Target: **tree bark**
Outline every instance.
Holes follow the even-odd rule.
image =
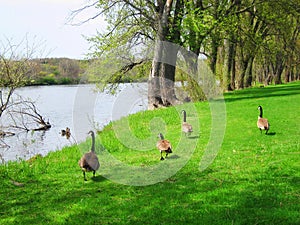
[[[148,108],[151,109],[169,106],[178,104],[181,102],[176,98],[175,89],[175,75],[178,47],[177,45],[167,42],[157,41],[155,49],[155,56],[152,62],[152,69],[151,69],[148,81]]]
[[[253,61],[254,61],[253,57],[250,57],[248,62],[245,74],[246,78],[245,83],[245,87],[251,87],[253,78],[252,71],[253,65]]]
[[[227,39],[225,39],[224,42],[224,68],[223,75],[224,73],[223,86],[225,90],[226,91],[230,91],[235,89],[235,50],[234,43]]]
[[[164,5],[162,0],[158,2],[159,6],[158,19],[158,24],[157,39],[155,44],[154,53],[154,57],[152,61],[152,67],[149,75],[148,84],[148,108],[153,109],[173,105],[180,103],[176,97],[175,92],[174,86],[175,82],[175,75],[177,56],[178,51],[179,47],[167,41],[171,41],[175,43],[179,40],[180,37],[179,28],[172,34],[169,29],[169,21],[170,13],[172,9],[173,0],[167,0]],[[178,20],[178,15],[180,12],[180,6],[183,2],[180,0],[175,3],[176,4],[173,18],[175,22]],[[168,36],[171,36],[170,40],[168,40]]]
[[[236,62],[235,58],[236,52],[236,44],[232,44],[232,51],[229,52],[232,52],[233,56],[232,54],[232,71],[230,84],[230,88],[231,90],[235,90],[236,88]]]

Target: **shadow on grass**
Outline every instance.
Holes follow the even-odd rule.
[[[188,139],[199,139],[200,137],[200,135],[195,135],[197,136],[189,136]]]
[[[262,132],[262,133],[258,135],[263,136],[275,136],[276,134],[276,132],[267,132],[269,133]]]
[[[166,158],[167,159],[176,159],[181,158],[177,155],[171,155]]]
[[[259,88],[249,88],[241,90],[240,90],[238,95],[234,92],[235,91],[226,93],[226,102],[230,102],[244,99],[263,98],[267,97],[284,96],[299,95],[300,93],[300,82],[295,82],[297,83],[293,83],[286,85],[282,86],[278,86]],[[245,95],[243,95],[243,92],[245,92]]]
[[[107,179],[100,175],[97,176],[91,178],[91,180],[93,180],[95,182],[102,182],[106,180]]]
[[[92,182],[83,186],[81,182],[65,181],[57,183],[51,181],[42,183],[36,182],[22,188],[10,186],[10,191],[0,197],[0,222],[2,218],[7,224],[143,224],[171,224],[199,224],[199,219],[204,224],[299,224],[298,211],[299,211],[297,190],[300,180],[291,170],[283,170],[279,164],[263,168],[259,167],[251,177],[241,175],[235,176],[230,171],[217,168],[209,168],[201,173],[188,170],[180,172],[175,176],[169,178],[165,181],[153,185],[137,187],[121,185],[111,182],[104,182],[100,184]],[[92,180],[100,182],[107,179],[99,175]]]

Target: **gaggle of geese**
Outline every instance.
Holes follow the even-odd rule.
[[[78,162],[78,164],[80,167],[83,173],[84,180],[86,181],[86,172],[93,172],[93,177],[95,177],[95,172],[99,169],[100,165],[98,158],[95,152],[95,135],[93,131],[89,131],[88,135],[91,135],[92,139],[92,146],[90,151],[84,154]],[[159,139],[156,144],[156,147],[159,151],[161,155],[160,160],[164,160],[166,158],[167,158],[168,154],[172,153],[172,149],[171,142],[168,140],[164,139],[163,133],[159,133],[158,135]],[[257,122],[257,126],[261,132],[263,130],[267,131],[264,133],[267,134],[269,130],[270,126],[270,125],[267,119],[263,117],[263,111],[262,106],[259,106],[258,109],[260,111]],[[185,136],[190,135],[193,131],[192,125],[186,122],[186,111],[182,109],[183,119],[181,129]],[[66,130],[62,130],[62,135],[71,135],[70,130],[67,126]],[[165,154],[165,158],[163,156],[163,154]]]

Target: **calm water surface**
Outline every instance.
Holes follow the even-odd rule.
[[[16,92],[24,97],[36,101],[36,105],[42,115],[51,122],[52,128],[46,131],[26,132],[21,132],[14,136],[4,138],[3,141],[11,147],[7,148],[0,148],[0,161],[6,161],[22,159],[26,159],[38,154],[46,155],[48,152],[58,150],[65,146],[78,143],[86,139],[88,130],[100,129],[111,121],[116,120],[122,117],[135,112],[147,109],[147,101],[146,84],[122,84],[119,91],[115,96],[105,92],[97,92],[94,85],[59,86],[48,86],[26,87],[17,90]],[[72,137],[68,140],[60,134],[61,130],[67,127],[71,128]],[[5,121],[0,121],[2,124]]]

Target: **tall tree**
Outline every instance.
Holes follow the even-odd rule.
[[[129,49],[135,53],[141,53],[141,49],[154,44],[154,53],[151,71],[149,77],[149,87],[148,91],[149,97],[149,108],[154,108],[176,104],[178,103],[174,90],[175,70],[178,49],[174,44],[171,48],[167,47],[168,42],[180,44],[181,40],[180,28],[183,17],[184,5],[184,0],[169,0],[147,1],[119,0],[114,0],[110,1],[97,1],[85,7],[73,12],[75,16],[87,7],[97,7],[100,13],[95,16],[103,15],[106,19],[108,25],[106,33],[99,33],[94,37],[88,39],[96,49],[91,57],[99,57],[108,52],[123,48]],[[136,64],[128,61],[128,65],[134,65]]]
[[[219,77],[224,90],[230,90],[251,86],[256,79],[261,81],[265,79],[279,83],[284,70],[288,78],[296,77],[299,69],[299,57],[297,44],[299,40],[299,0],[190,0],[186,1],[180,0],[159,0],[155,1],[143,0],[138,1],[128,0],[114,0],[108,1],[100,0],[94,2],[86,7],[96,7],[100,12],[88,19],[92,19],[100,15],[104,15],[108,24],[106,33],[98,33],[95,37],[89,38],[94,50],[92,57],[104,56],[110,60],[112,50],[123,63],[119,68],[121,72],[142,64],[141,56],[147,45],[154,49],[149,77],[149,108],[178,104],[174,89],[175,73],[179,45],[193,53],[193,59],[187,59],[190,72],[195,74],[198,69],[198,60],[201,53],[207,57],[207,62],[215,75]],[[194,80],[186,77],[190,86],[189,90],[198,90],[193,96],[194,101],[202,99],[201,87]],[[269,74],[262,77],[258,71],[264,71]],[[122,73],[114,73],[118,79],[111,79],[118,81]],[[74,11],[75,15],[86,8]],[[139,57],[132,57],[138,53]]]
[[[152,66],[151,71],[149,76],[148,87],[148,106],[150,109],[155,108],[162,106],[167,106],[176,104],[179,102],[176,97],[174,89],[175,75],[175,69],[177,60],[178,46],[169,42],[176,43],[180,43],[180,31],[181,21],[183,17],[183,1],[181,0],[174,1],[174,11],[173,8],[173,0],[168,0],[166,1],[158,1],[157,14],[156,18],[158,26],[156,38],[156,42],[154,52],[154,57],[152,61]],[[172,17],[171,15],[172,9],[173,10]]]

